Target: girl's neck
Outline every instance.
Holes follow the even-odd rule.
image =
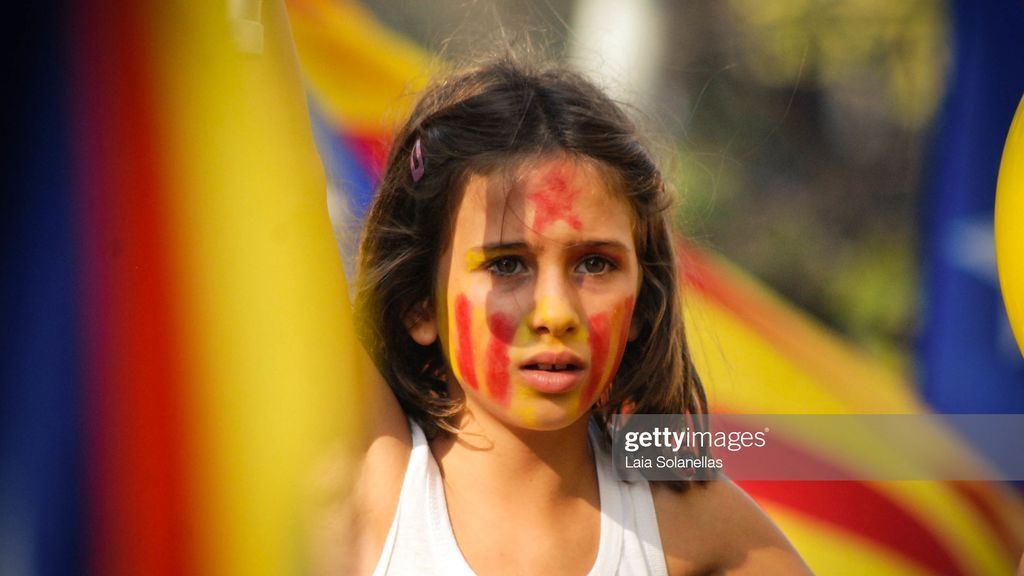
[[[587,418],[583,418],[562,430],[539,432],[519,429],[487,418],[487,413],[475,419],[471,416],[461,419],[460,434],[434,439],[431,448],[441,469],[449,521],[458,546],[469,565],[479,573],[535,573],[542,568],[553,573],[581,573],[593,566],[598,554],[601,531],[600,497],[593,457],[587,438]],[[522,555],[506,556],[514,551],[521,551]]]
[[[549,498],[591,496],[596,489],[596,473],[588,436],[589,417],[585,415],[566,428],[552,431],[537,431],[512,427],[490,417],[485,411],[480,417],[465,409],[458,425],[459,434],[440,437],[431,442],[431,449],[447,482],[457,484],[471,479],[478,487],[498,490],[513,489],[517,492],[534,491]]]

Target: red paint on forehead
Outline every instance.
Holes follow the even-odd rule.
[[[580,230],[582,223],[573,212],[575,199],[579,192],[578,188],[571,186],[567,179],[571,173],[569,168],[563,167],[550,169],[545,173],[536,189],[527,194],[527,198],[535,204],[535,213],[532,227],[538,233],[543,233],[547,226],[556,221],[564,221],[575,230]]]
[[[461,375],[466,384],[475,390],[479,388],[476,375],[472,342],[471,324],[472,318],[472,307],[466,296],[460,294],[456,299],[455,306],[456,334],[456,358]]]
[[[509,362],[508,347],[515,335],[516,327],[511,318],[501,313],[495,313],[488,318],[488,326],[492,336],[487,348],[487,378],[488,388],[492,396],[506,407],[510,405],[509,386]]]

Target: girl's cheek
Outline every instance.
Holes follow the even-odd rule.
[[[580,398],[581,408],[585,409],[589,407],[598,393],[602,391],[602,384],[609,385],[617,370],[627,341],[630,322],[634,305],[634,297],[630,297],[610,312],[602,312],[589,317],[588,345],[591,353],[591,372],[590,377],[584,388]]]
[[[488,328],[491,334],[487,350],[487,381],[489,394],[502,405],[508,407],[510,403],[509,376],[509,361],[508,348],[515,336],[516,328],[514,320],[510,317],[501,313],[494,313],[488,319]]]
[[[608,360],[609,338],[609,316],[607,312],[602,312],[588,318],[589,331],[588,336],[588,344],[590,349],[591,367],[591,373],[580,397],[581,407],[589,406],[593,400],[601,383],[605,378],[605,367]]]

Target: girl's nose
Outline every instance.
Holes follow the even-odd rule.
[[[569,279],[561,278],[540,278],[535,295],[535,305],[531,320],[531,328],[538,334],[550,334],[554,336],[561,336],[573,333],[579,329],[580,317],[574,304],[574,297]]]

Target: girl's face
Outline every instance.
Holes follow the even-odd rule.
[[[564,428],[589,410],[608,388],[631,333],[630,324],[640,282],[639,270],[633,236],[633,209],[619,191],[609,187],[605,173],[593,162],[555,155],[525,162],[512,176],[471,176],[454,219],[452,241],[440,261],[436,319],[417,322],[409,331],[422,345],[439,336],[454,376],[465,394],[467,407],[474,413],[482,409],[511,425],[540,430]]]

